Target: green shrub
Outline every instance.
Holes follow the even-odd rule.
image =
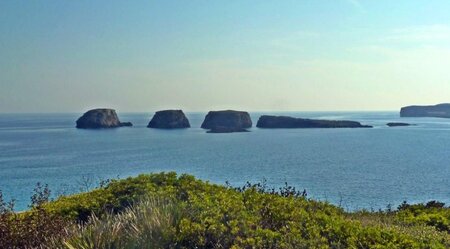
[[[445,207],[444,203],[433,201],[431,201],[425,204],[418,204],[410,205],[405,202],[399,206],[398,212],[396,216],[396,219],[401,222],[414,225],[423,224],[435,227],[437,230],[446,232],[450,234],[450,207]]]
[[[45,209],[44,206],[49,200],[50,192],[47,186],[43,186],[38,184],[34,191],[35,191],[31,198],[30,210],[25,213],[18,213],[14,212],[14,202],[5,203],[1,190],[0,192],[0,248],[8,249],[11,248],[36,248],[41,247],[45,248],[48,242],[55,238],[58,239],[66,236],[65,228],[70,226],[71,222],[58,215],[52,214]]]
[[[298,191],[287,185],[279,190],[269,189],[263,184],[248,184],[241,188],[233,188],[229,186],[221,186],[198,180],[188,175],[178,176],[174,173],[160,173],[119,180],[113,180],[107,186],[85,193],[62,197],[55,201],[42,204],[42,208],[49,214],[79,223],[77,225],[67,226],[65,237],[55,237],[53,241],[56,249],[62,246],[69,248],[450,248],[450,239],[448,229],[448,208],[436,202],[425,205],[403,205],[397,211],[385,212],[367,212],[345,213],[342,209],[327,203],[307,199],[305,191]]]

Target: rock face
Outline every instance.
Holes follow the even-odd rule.
[[[307,119],[290,117],[286,116],[274,116],[264,115],[259,118],[257,125],[258,128],[372,128],[372,126],[362,125],[358,122],[354,121],[345,121],[325,120]]]
[[[228,110],[223,111],[210,111],[206,116],[201,126],[201,128],[205,129],[209,129],[211,133],[220,133],[241,132],[245,132],[247,128],[252,128],[252,122],[249,113],[247,112]]]
[[[392,122],[385,124],[390,127],[394,127],[405,126],[411,126],[412,124],[397,122]]]
[[[110,128],[114,128],[126,126],[132,126],[132,123],[129,122],[121,123],[117,115],[115,110],[111,109],[93,109],[83,114],[83,116],[79,118],[76,122],[76,128],[85,129],[91,129]]]
[[[190,128],[190,124],[188,120],[182,110],[162,110],[164,111],[159,111],[155,113],[155,114],[149,123],[147,127],[151,128],[166,129],[171,129]]]
[[[409,106],[401,108],[400,115],[402,117],[431,117],[446,118],[450,118],[450,104],[446,103],[448,104],[440,104],[432,106]]]

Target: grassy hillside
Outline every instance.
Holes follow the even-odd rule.
[[[0,225],[0,248],[28,246],[51,248],[450,248],[450,209],[437,202],[414,205],[404,204],[394,211],[374,212],[361,211],[350,214],[331,204],[307,199],[303,194],[288,186],[278,190],[268,189],[259,184],[236,188],[216,185],[198,180],[188,175],[178,176],[174,173],[160,173],[113,181],[106,186],[92,191],[75,195],[61,197],[55,201],[46,203],[45,190],[35,196],[34,206],[29,212],[20,214],[10,213],[3,203]]]

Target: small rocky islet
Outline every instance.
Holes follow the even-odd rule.
[[[247,129],[252,127],[252,121],[248,112],[241,111],[227,110],[222,111],[210,111],[206,116],[201,126],[201,128],[210,130],[207,133],[222,133],[243,132],[247,132]]]
[[[413,124],[406,123],[400,122],[392,122],[385,124],[390,127],[397,127],[408,126],[415,125]]]
[[[155,113],[155,114],[152,118],[147,127],[149,128],[166,129],[180,129],[189,128],[191,127],[189,121],[185,115],[182,110],[162,110],[164,111],[159,111]]]
[[[128,127],[132,126],[132,122],[122,122],[120,121],[116,112],[114,109],[100,108],[96,109],[90,110],[83,114],[76,122],[76,128],[83,129],[98,129],[109,128]]]

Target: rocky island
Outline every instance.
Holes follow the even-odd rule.
[[[252,127],[252,122],[250,116],[248,112],[228,110],[223,111],[210,111],[206,116],[201,126],[201,128],[210,130],[209,133],[221,133],[242,132],[246,132],[246,129]]]
[[[103,108],[104,109],[96,109],[90,110],[82,115],[76,122],[76,128],[83,129],[93,129],[110,128],[114,128],[128,126],[132,126],[132,123],[128,122],[120,122],[115,110]]]
[[[337,120],[325,120],[311,119],[297,118],[286,116],[276,116],[264,115],[259,118],[256,127],[261,128],[372,128],[372,126],[365,125],[361,125],[361,123],[355,121]]]
[[[186,117],[182,110],[162,110],[164,111],[159,111],[155,113],[155,114],[149,123],[147,127],[149,128],[168,129],[175,129],[190,128],[190,124],[188,119]]]
[[[446,118],[450,118],[450,103],[444,103],[446,104],[441,104],[429,106],[409,106],[401,108],[400,115],[402,117],[431,117]]]

